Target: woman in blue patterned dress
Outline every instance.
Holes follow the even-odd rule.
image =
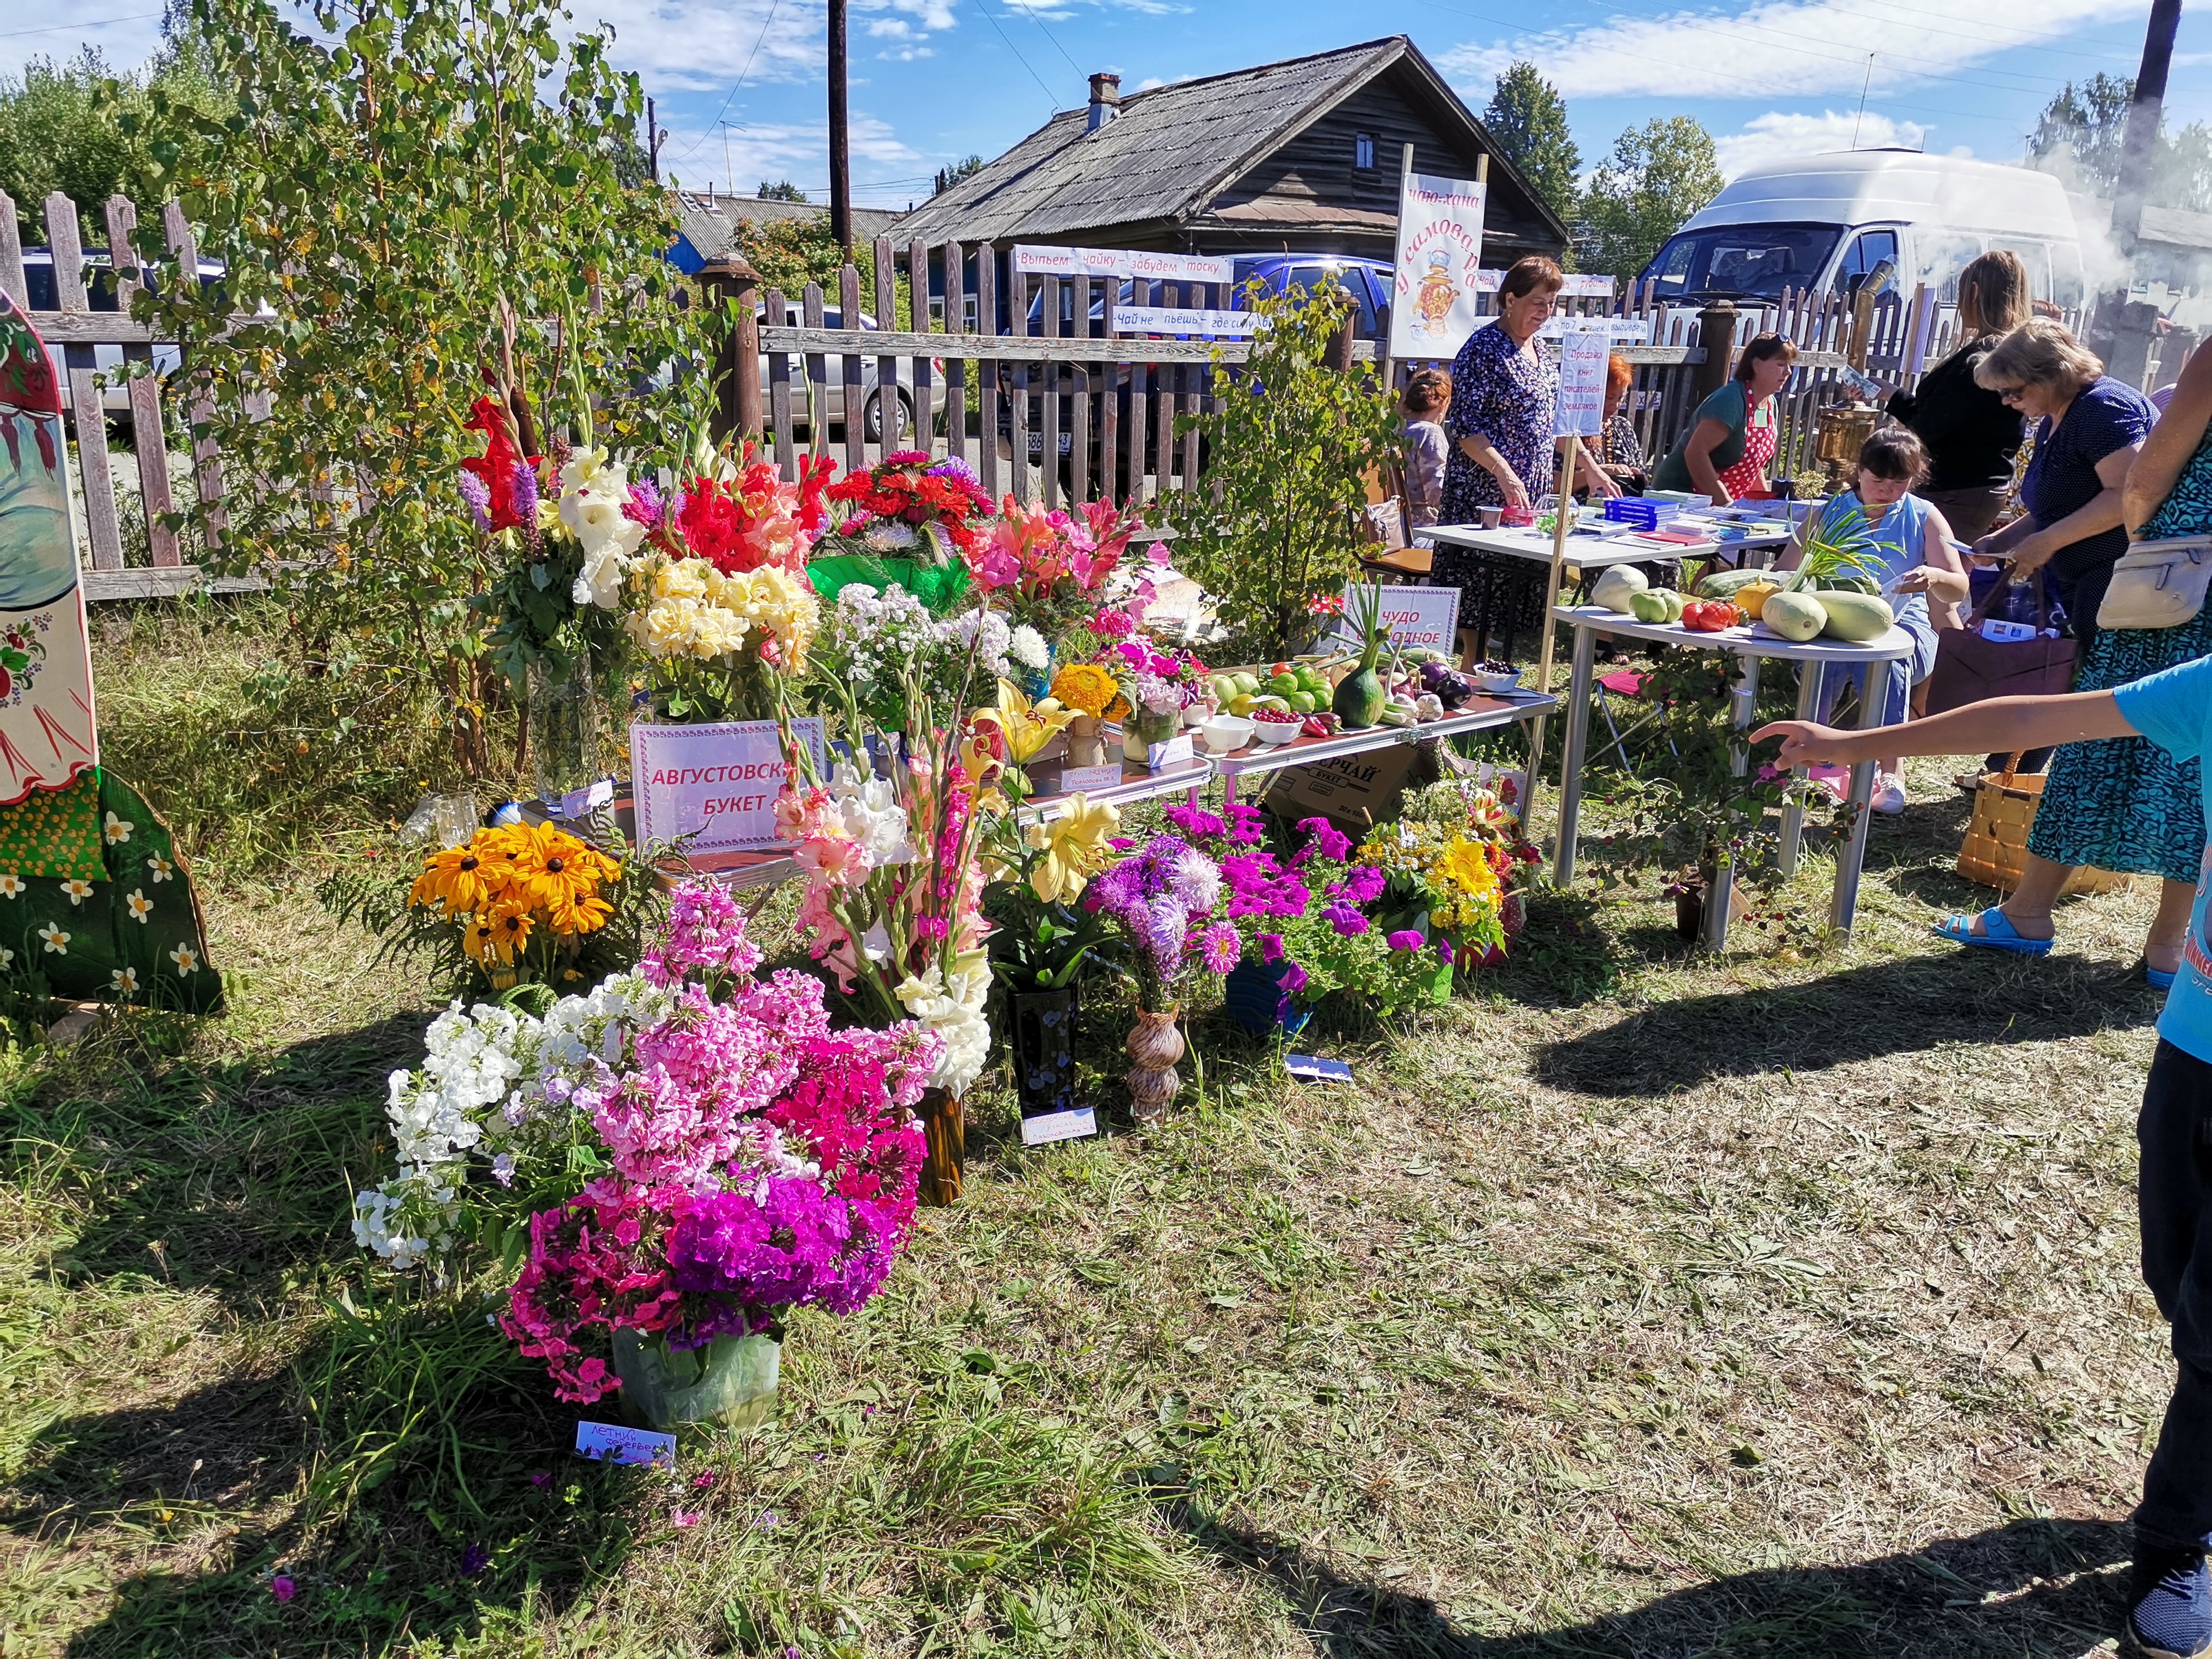
[[[2133,737],[2069,744],[2057,750],[2028,842],[2027,868],[2020,889],[1999,908],[1975,919],[1984,930],[1960,941],[2042,955],[2051,950],[2052,903],[2078,865],[2161,877],[2160,901],[2144,948],[2146,980],[2156,989],[2172,985],[2208,848],[2197,759],[2180,761],[2147,738]],[[2212,346],[2200,347],[2185,370],[2170,405],[2136,455],[2123,488],[2123,514],[2130,533],[2139,539],[2212,535]],[[2075,682],[2076,691],[2106,690],[2212,653],[2212,604],[2172,629],[2095,629]],[[2077,631],[2094,617],[2076,617]]]
[[[1500,280],[1498,317],[1472,334],[1453,363],[1451,401],[1443,428],[1452,444],[1444,480],[1442,520],[1446,525],[1474,523],[1480,506],[1526,507],[1556,485],[1557,466],[1553,434],[1558,385],[1557,362],[1537,345],[1536,334],[1552,317],[1564,277],[1553,261],[1534,255],[1517,261]],[[1581,475],[1595,494],[1610,497],[1620,490],[1584,450]]]

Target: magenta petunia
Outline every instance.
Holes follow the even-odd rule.
[[[1386,937],[1386,943],[1391,951],[1416,951],[1423,948],[1426,941],[1419,929],[1403,929],[1392,932]]]

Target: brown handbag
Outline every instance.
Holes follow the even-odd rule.
[[[1938,634],[1936,662],[1929,682],[1926,712],[1931,715],[1994,697],[2066,693],[2071,688],[2079,645],[2075,639],[2038,637],[2021,641],[1994,641],[1982,636],[1979,627],[2007,582],[2001,579],[1970,615],[1964,629]],[[2039,631],[2050,626],[2051,600],[2045,572],[2039,568],[2032,577],[2037,590]]]

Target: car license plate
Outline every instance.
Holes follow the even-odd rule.
[[[1043,434],[1032,432],[1030,435],[1029,443],[1030,453],[1033,457],[1042,457],[1044,443]],[[1058,454],[1064,456],[1072,455],[1072,434],[1063,433],[1058,435],[1057,446]]]

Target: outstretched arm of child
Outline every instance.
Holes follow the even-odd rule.
[[[2006,753],[2087,740],[2139,735],[2122,714],[2112,692],[2106,691],[2002,698],[1976,703],[1924,720],[1863,732],[1848,732],[1807,722],[1778,720],[1752,733],[1754,744],[1775,737],[1784,740],[1778,763],[1789,769],[1815,764],[1844,765],[1899,756]]]

